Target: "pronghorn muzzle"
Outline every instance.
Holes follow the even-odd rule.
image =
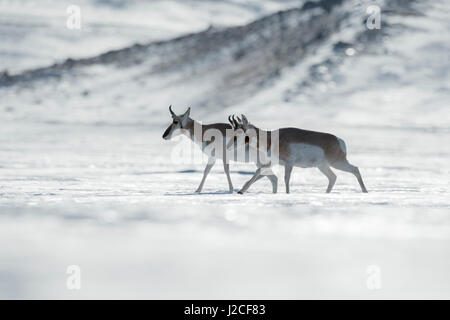
[[[166,140],[169,139],[170,139],[170,135],[172,127],[172,123],[165,131],[162,136],[162,138]]]

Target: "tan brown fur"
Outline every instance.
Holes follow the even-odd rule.
[[[296,143],[302,143],[312,145],[319,147],[324,151],[327,161],[331,164],[342,160],[346,158],[346,155],[343,151],[336,136],[326,133],[311,131],[295,128],[279,128],[280,152],[280,157],[287,159],[289,158],[290,154],[289,144]]]
[[[256,131],[256,137],[257,141],[256,145],[258,150],[264,153],[268,153],[273,143],[272,139],[278,136],[278,155],[272,154],[271,157],[278,156],[279,163],[285,166],[285,176],[286,192],[289,193],[289,183],[292,170],[294,166],[307,167],[315,166],[328,178],[329,182],[326,192],[331,192],[336,180],[336,175],[331,171],[330,166],[340,170],[352,173],[357,179],[363,192],[367,192],[358,168],[350,164],[347,160],[346,150],[344,141],[331,134],[294,128],[283,128],[273,131],[267,131],[260,129],[249,123],[243,114],[242,119],[236,126],[235,130],[242,129],[248,135],[255,134],[248,129]],[[301,145],[308,145],[320,148],[323,152],[323,156],[313,160],[309,163],[298,158],[298,154],[294,151],[302,152]],[[238,192],[242,194],[247,191],[250,186],[256,181],[261,174],[261,170],[259,168],[253,177],[243,185],[243,188]],[[263,165],[269,167],[274,163],[269,161]],[[267,139],[265,148],[262,139]],[[253,143],[246,140],[246,144],[254,145]],[[249,138],[254,140],[254,137]]]
[[[290,127],[288,128],[284,128],[278,129],[279,141],[279,155],[282,160],[288,160],[291,154],[290,144],[297,143],[309,144],[322,148],[327,159],[331,164],[345,159],[346,155],[341,148],[337,137],[331,134],[306,130]],[[262,144],[259,137],[267,136],[266,152],[270,150],[272,142],[272,136],[276,133],[273,131],[266,131],[251,125],[256,132],[257,136],[257,148],[261,150]]]
[[[214,164],[220,153],[215,150],[211,152],[207,150],[209,145],[215,141],[209,135],[206,137],[208,130],[216,130],[220,132],[224,140],[221,159],[223,160],[224,170],[227,177],[230,193],[233,192],[232,182],[230,177],[229,160],[232,160],[232,156],[226,149],[226,138],[227,134],[231,136],[233,133],[233,128],[230,124],[224,123],[202,124],[189,117],[190,107],[183,115],[176,115],[169,106],[169,110],[172,116],[173,121],[164,132],[163,139],[170,139],[174,131],[177,129],[183,134],[190,138],[193,142],[199,145],[204,153],[208,154],[208,163],[205,168],[202,181],[196,191],[197,192],[201,192],[206,178]],[[272,187],[274,194],[277,190],[277,178],[273,173],[266,175],[272,184]]]

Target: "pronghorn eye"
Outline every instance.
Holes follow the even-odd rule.
[[[178,121],[174,121],[174,124],[178,124]]]

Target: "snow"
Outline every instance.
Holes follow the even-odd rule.
[[[335,190],[325,195],[326,179],[315,169],[295,169],[291,181],[291,194],[284,194],[281,173],[278,194],[271,194],[270,182],[263,180],[254,185],[246,195],[228,194],[225,176],[219,162],[208,178],[202,195],[193,193],[201,179],[202,165],[172,165],[166,161],[172,149],[160,138],[161,132],[136,127],[83,127],[54,125],[19,129],[15,126],[8,132],[2,127],[0,227],[2,298],[399,298],[441,298],[449,296],[448,271],[450,260],[448,247],[450,238],[448,160],[439,149],[420,150],[420,145],[445,143],[449,138],[447,133],[436,140],[436,133],[386,131],[384,142],[370,137],[380,131],[364,130],[349,139],[350,159],[359,165],[370,194],[361,194],[355,178],[339,171]],[[70,291],[65,286],[67,265],[80,265],[82,272],[81,291]],[[380,266],[382,274],[381,290],[369,290],[366,285],[368,277],[366,270],[371,265]],[[252,166],[232,165],[232,179],[236,189],[250,177]],[[401,156],[392,150],[402,145],[405,151]]]
[[[449,31],[448,4],[438,1],[421,16],[402,19],[405,29],[386,38],[382,44],[387,54],[356,53],[342,61],[336,69],[322,69],[330,78],[300,93],[292,94],[309,75],[310,67],[331,57],[333,42],[344,39],[351,42],[356,32],[344,28],[298,64],[282,70],[279,77],[240,103],[221,108],[205,103],[198,107],[195,103],[214,90],[218,75],[191,77],[190,71],[149,73],[148,65],[123,68],[99,64],[86,67],[58,80],[0,88],[0,298],[157,298],[201,298],[206,299],[239,298],[450,298],[450,201],[449,60],[435,58],[448,56],[448,42],[442,41],[442,34]],[[201,179],[205,163],[173,159],[177,147],[192,147],[187,138],[164,141],[161,136],[171,120],[167,107],[172,103],[179,114],[189,105],[192,117],[205,122],[224,121],[230,113],[245,113],[254,124],[264,128],[292,126],[334,133],[345,141],[350,162],[359,167],[369,193],[363,195],[354,176],[335,170],[337,181],[332,193],[326,194],[327,179],[316,169],[294,169],[291,179],[291,194],[284,194],[283,168],[274,167],[279,178],[278,193],[272,195],[269,181],[262,178],[243,195],[227,193],[227,181],[220,162],[216,164],[207,179],[202,194],[193,193]],[[232,163],[231,177],[236,191],[251,177],[255,165]],[[68,290],[66,270],[69,265],[81,266],[81,290]],[[374,290],[370,287],[372,265],[380,269],[381,288]],[[207,9],[199,9],[199,15],[209,16]]]

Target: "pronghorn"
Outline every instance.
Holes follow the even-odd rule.
[[[347,155],[346,146],[343,140],[331,134],[304,130],[296,128],[283,128],[273,131],[267,131],[260,129],[249,123],[246,117],[242,114],[242,120],[236,121],[234,117],[232,118],[235,122],[234,130],[238,141],[257,149],[259,153],[266,154],[266,159],[270,158],[277,160],[279,164],[285,167],[285,173],[284,177],[286,188],[286,193],[289,193],[289,183],[292,170],[294,166],[306,168],[311,167],[317,167],[328,179],[329,183],[326,192],[331,192],[336,180],[336,176],[331,169],[330,166],[339,170],[349,172],[355,175],[360,185],[362,192],[367,193],[367,191],[358,168],[350,164],[347,160]],[[242,194],[248,190],[248,188],[264,174],[263,170],[274,164],[265,159],[265,164],[259,166],[253,177],[247,182],[238,193]],[[275,153],[273,147],[277,142],[274,140],[278,137],[278,144]],[[227,146],[227,149],[233,147],[230,141]],[[241,138],[245,135],[245,139]]]
[[[203,177],[200,184],[195,192],[200,194],[208,174],[215,163],[216,159],[222,159],[229,186],[229,192],[233,193],[233,187],[229,171],[229,160],[232,160],[237,147],[232,146],[234,138],[232,126],[226,123],[218,123],[203,125],[190,117],[190,108],[183,114],[177,115],[173,112],[171,106],[168,107],[173,120],[163,134],[163,139],[168,140],[177,135],[183,134],[190,138],[195,143],[199,145],[202,150],[208,157],[208,162],[204,170]],[[208,130],[212,131],[217,130],[223,139],[221,144],[214,144],[210,136],[208,139]],[[273,193],[277,193],[277,188],[278,178],[274,173],[269,171],[266,175],[272,184]],[[257,160],[246,157],[244,162],[253,161],[258,165]],[[231,141],[230,150],[226,151],[227,140]],[[229,134],[227,138],[227,129]]]

